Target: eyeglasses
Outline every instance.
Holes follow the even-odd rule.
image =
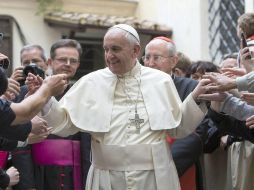
[[[69,63],[71,65],[75,65],[79,63],[79,60],[74,58],[56,58],[55,60],[60,63],[63,64],[68,64]]]
[[[152,58],[154,62],[160,62],[164,60],[162,59],[166,59],[174,56],[163,57],[165,56],[157,55],[146,55],[142,57],[143,62],[149,62]]]
[[[8,58],[7,58],[0,60],[0,67],[2,67],[4,69],[8,69],[10,62]]]

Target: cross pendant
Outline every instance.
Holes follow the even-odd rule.
[[[143,123],[144,123],[144,119],[139,118],[139,116],[136,112],[135,114],[135,118],[133,119],[128,119],[131,121],[131,125],[135,125],[137,132],[138,133],[140,133],[140,124]]]

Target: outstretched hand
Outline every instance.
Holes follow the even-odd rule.
[[[65,74],[60,74],[49,76],[43,80],[40,76],[36,76],[31,73],[29,73],[27,79],[26,77],[26,82],[25,82],[28,87],[28,90],[27,97],[35,92],[42,86],[47,89],[51,96],[56,96],[62,94],[66,88],[68,84],[67,79],[67,75]]]
[[[16,168],[12,166],[12,167],[9,168],[6,172],[10,178],[10,181],[8,187],[10,187],[16,185],[19,181],[20,179],[19,172]]]
[[[30,73],[28,73],[28,75],[26,79],[25,84],[26,84],[28,88],[28,92],[26,96],[28,96],[32,94],[37,91],[42,84],[43,83],[43,79],[39,76],[37,75],[36,77],[34,74]]]
[[[246,119],[246,126],[250,128],[254,128],[254,115],[250,116],[250,117]]]
[[[53,129],[54,128],[50,127],[46,129],[46,131],[36,135],[32,133],[29,134],[28,139],[28,144],[32,144],[41,142],[46,139]]]
[[[32,133],[36,135],[39,135],[43,133],[47,132],[48,124],[47,126],[47,121],[46,121],[43,119],[37,116],[36,116],[31,120],[32,126],[31,134]]]
[[[212,85],[209,88],[210,91],[217,92],[227,91],[233,89],[237,87],[236,84],[235,79],[229,77],[225,75],[218,73],[213,72],[209,73],[206,73],[206,74],[202,76],[202,78],[210,80]]]
[[[20,86],[18,82],[13,79],[9,78],[8,81],[8,87],[4,94],[3,94],[2,98],[9,100],[13,100],[20,92]]]
[[[224,75],[230,78],[234,78],[234,79],[238,77],[240,77],[246,74],[246,70],[243,68],[233,67],[235,68],[222,68],[221,70],[223,74]]]
[[[253,105],[254,105],[254,93],[242,93],[240,97],[242,100],[247,102],[248,104]]]
[[[59,74],[51,76],[50,76],[43,80],[43,84],[42,85],[46,87],[46,89],[47,87],[49,91],[51,95],[51,96],[55,96],[63,94],[63,93],[67,86],[68,85],[67,76],[66,74]]]
[[[209,84],[212,82],[208,79],[204,79],[200,80],[198,84],[194,90],[193,89],[192,95],[195,101],[196,100],[197,100],[201,94],[203,94],[207,93],[209,89]]]
[[[215,92],[211,93],[203,94],[199,95],[198,99],[203,100],[210,101],[219,102],[223,102],[227,96],[227,93],[221,92]]]
[[[209,79],[202,79],[198,84],[196,88],[193,90],[192,94],[194,99],[197,100],[215,101],[224,101],[226,95],[225,93],[215,92],[214,92],[210,89],[213,88],[213,84],[211,80]]]

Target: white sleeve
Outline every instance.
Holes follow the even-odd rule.
[[[207,112],[207,108],[204,102],[199,105],[198,106],[193,98],[192,94],[191,92],[183,102],[181,106],[182,116],[181,125],[178,127],[174,129],[169,130],[170,137],[171,136],[177,138],[182,138],[188,135],[193,132],[198,125],[203,119],[205,115]]]
[[[53,96],[44,107],[42,111],[43,112],[41,116],[44,120],[46,120],[49,127],[53,127],[53,129],[52,133],[56,135],[64,137],[75,134],[75,133],[79,132],[79,129],[73,125],[73,124],[67,112],[64,108],[60,107],[59,103]]]

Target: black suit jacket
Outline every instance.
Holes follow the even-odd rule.
[[[173,75],[172,78],[179,95],[181,100],[184,101],[185,98],[194,90],[198,83],[197,81],[189,78],[179,77],[177,77]]]
[[[177,139],[174,142],[171,147],[172,156],[175,163],[176,167],[179,177],[183,175],[185,171],[197,161],[202,152],[202,146],[203,148],[202,142],[199,136],[195,133],[191,133],[191,134],[183,138]],[[198,82],[192,79],[188,78],[178,77],[172,76],[175,85],[179,95],[182,101],[194,90],[198,83]]]

